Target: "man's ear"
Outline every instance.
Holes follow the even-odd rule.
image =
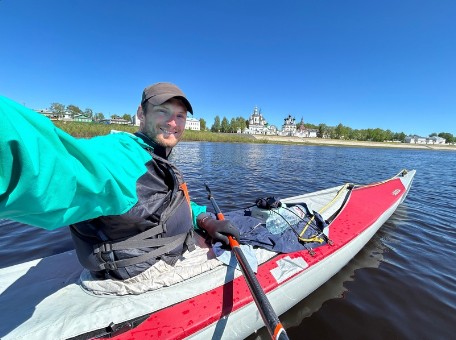
[[[138,118],[142,123],[144,119],[144,115],[143,110],[141,105],[139,105],[137,110],[137,114]]]

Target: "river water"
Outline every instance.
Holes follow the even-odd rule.
[[[453,339],[456,333],[456,232],[454,220],[456,216],[456,153],[448,151],[401,149],[259,144],[238,144],[195,142],[181,142],[173,152],[172,159],[184,173],[193,201],[210,206],[203,184],[208,183],[222,211],[226,211],[251,205],[257,198],[273,195],[282,198],[346,183],[365,184],[390,178],[404,168],[417,170],[414,182],[406,200],[358,255],[336,275],[307,298],[280,317],[291,339]],[[5,220],[0,220],[0,268],[72,249],[72,243],[66,227],[51,232]],[[267,333],[263,328],[248,339],[268,339]]]

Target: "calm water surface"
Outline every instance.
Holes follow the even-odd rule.
[[[174,151],[172,159],[182,170],[188,183],[192,199],[200,204],[209,205],[203,183],[208,183],[222,210],[226,211],[250,205],[257,198],[272,195],[284,198],[290,196],[322,189],[348,182],[364,184],[389,178],[404,168],[417,170],[414,182],[406,200],[366,246],[350,263],[325,284],[281,317],[283,323],[291,339],[453,339],[456,335],[456,232],[454,220],[456,216],[456,153],[451,151],[355,148],[340,147],[182,142]],[[51,232],[0,219],[0,268],[72,249],[72,244],[67,227]],[[267,333],[263,328],[249,339],[268,339]]]

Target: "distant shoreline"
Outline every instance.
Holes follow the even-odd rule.
[[[379,142],[357,141],[342,140],[334,139],[312,138],[306,138],[286,136],[285,137],[279,136],[255,135],[251,135],[256,139],[279,143],[294,143],[308,145],[335,146],[367,147],[378,148],[390,148],[413,149],[438,150],[456,151],[456,146],[454,145],[415,144],[395,142]]]
[[[366,147],[381,148],[393,148],[456,151],[456,145],[420,144],[416,144],[393,142],[373,142],[335,139],[313,138],[307,138],[287,136],[255,135],[250,134],[228,133],[216,133],[208,131],[201,131],[185,130],[183,141],[229,142],[227,143],[272,143],[309,145],[332,146]],[[71,135],[78,138],[89,138],[97,136],[109,134],[114,127],[113,125],[76,122],[61,122],[55,121],[54,124]],[[138,127],[134,126],[118,125],[114,129],[131,133],[137,132]]]

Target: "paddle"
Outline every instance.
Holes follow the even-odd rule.
[[[237,240],[230,236],[228,236],[230,246],[239,264],[258,309],[272,339],[277,339],[284,340],[289,339],[286,332],[281,323],[278,317],[274,311],[268,299],[243,253]],[[211,202],[216,213],[217,219],[224,220],[224,216],[211,193],[211,191],[207,184],[205,184],[208,194],[208,198]]]

